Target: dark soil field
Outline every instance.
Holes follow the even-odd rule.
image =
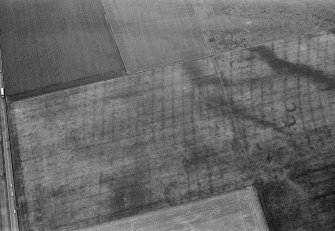
[[[237,0],[191,0],[202,27],[202,31],[211,49],[212,53],[216,53],[239,48],[243,48],[275,40],[287,38],[301,34],[314,34],[320,31],[328,30],[335,27],[335,1],[331,0]]]
[[[104,10],[101,1],[83,0],[20,0],[14,1],[0,0],[0,26],[2,39],[1,44],[4,69],[4,79],[7,96],[17,97],[37,94],[47,91],[60,89],[79,84],[78,82],[90,82],[122,75],[125,71],[121,58],[109,26],[104,17]]]
[[[287,40],[282,40],[243,50],[225,53],[214,57],[153,70],[130,76],[53,93],[9,104],[9,117],[19,222],[22,230],[72,230],[99,225],[117,219],[153,210],[200,200],[253,184],[257,186],[268,215],[269,225],[275,230],[285,231],[334,230],[335,196],[334,192],[335,132],[334,106],[335,102],[335,36],[331,33],[323,33],[313,36],[301,36]]]
[[[183,0],[135,0],[102,0],[105,7],[106,13],[122,55],[124,59],[127,71],[132,72],[141,71],[171,64],[195,59],[209,55],[209,51],[201,32],[201,28],[192,5],[189,1]]]

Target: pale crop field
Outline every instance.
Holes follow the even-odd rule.
[[[171,230],[190,231],[200,231],[204,230],[209,231],[240,231],[244,230],[255,231],[268,231],[268,229],[256,191],[250,187],[227,193],[220,196],[210,198],[191,203],[151,212],[140,215],[118,220],[98,226],[80,230],[83,231],[91,231],[95,230],[104,231],[114,230],[127,231],[167,231]]]
[[[184,61],[188,61],[207,56],[209,55],[209,51],[202,34],[199,22],[192,5],[190,1],[182,0],[172,0],[168,1],[162,0],[102,0],[104,5],[107,17],[125,63],[126,69],[131,73],[159,67]]]

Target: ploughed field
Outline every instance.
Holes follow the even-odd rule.
[[[156,69],[120,78],[61,91],[11,103],[8,107],[19,223],[22,230],[69,230],[90,227],[144,212],[200,200],[250,185],[256,181],[268,214],[269,224],[279,230],[334,230],[332,220],[335,210],[333,185],[334,181],[335,89],[335,36],[331,33],[321,33],[314,36],[303,36],[275,42],[185,63]]]
[[[6,95],[15,98],[21,98],[84,83],[90,82],[122,75],[125,71],[115,40],[105,19],[105,13],[101,1],[83,0],[50,0],[46,1],[36,0],[19,0],[15,1],[1,0],[0,14],[1,44],[4,73],[4,81],[6,89]]]

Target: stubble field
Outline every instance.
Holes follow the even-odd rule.
[[[89,227],[157,208],[163,208],[202,199],[247,186],[256,182],[266,204],[271,223],[278,230],[333,230],[332,218],[335,210],[333,189],[334,175],[334,86],[335,39],[333,33],[322,33],[315,36],[303,36],[285,41],[278,41],[240,51],[230,52],[214,57],[158,69],[104,82],[71,89],[13,103],[9,107],[12,149],[20,225],[23,230],[65,230]]]

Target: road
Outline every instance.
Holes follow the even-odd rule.
[[[3,151],[5,170],[7,189],[8,204],[9,212],[9,219],[10,227],[7,228],[14,231],[20,230],[18,228],[18,223],[15,203],[14,182],[13,178],[12,163],[10,149],[8,129],[7,121],[6,106],[5,98],[1,96],[0,109],[1,131],[2,138],[3,142]],[[4,88],[3,87],[3,77],[2,66],[1,51],[0,47],[0,89]]]

